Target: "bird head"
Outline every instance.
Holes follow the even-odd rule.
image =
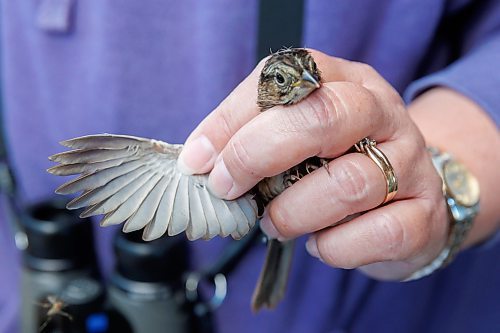
[[[310,53],[304,49],[285,49],[274,54],[269,57],[262,70],[258,86],[258,94],[257,103],[263,111],[277,105],[286,105],[298,103],[316,89],[320,87],[320,73],[314,60]]]

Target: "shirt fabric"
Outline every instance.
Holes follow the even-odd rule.
[[[172,142],[183,142],[199,122],[251,71],[255,64],[258,6],[257,0],[169,1],[102,1],[4,0],[1,9],[1,45],[4,118],[11,160],[24,196],[29,203],[50,196],[63,179],[49,175],[44,170],[51,165],[46,156],[61,151],[58,141],[82,135],[105,132],[143,136]],[[290,282],[285,299],[275,311],[252,314],[249,303],[265,254],[265,246],[256,246],[228,279],[229,295],[214,315],[219,332],[430,332],[488,332],[500,330],[500,247],[498,243],[478,251],[465,251],[447,268],[419,281],[404,283],[374,281],[355,270],[334,269],[309,256],[304,249],[304,238],[296,247]],[[424,90],[436,85],[446,85],[473,99],[498,124],[500,120],[500,5],[499,1],[443,0],[357,0],[313,1],[305,1],[303,44],[329,54],[370,64],[400,92],[408,102]],[[6,221],[3,217],[0,222],[0,332],[16,332],[20,299],[18,288],[20,261]],[[215,260],[230,240],[217,238],[209,242],[190,243],[194,265],[201,268]],[[108,275],[113,266],[111,239],[117,228],[96,229],[96,242],[103,272]]]

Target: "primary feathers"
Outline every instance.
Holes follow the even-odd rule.
[[[206,189],[207,175],[186,176],[176,168],[176,162],[183,145],[171,145],[164,142],[130,136],[103,134],[86,136],[65,141],[61,144],[74,150],[50,156],[50,159],[61,164],[47,170],[52,174],[61,175],[81,174],[81,176],[60,186],[55,192],[59,194],[83,193],[68,203],[67,209],[87,208],[80,215],[84,217],[104,214],[100,225],[105,226],[124,222],[123,231],[130,232],[144,228],[143,238],[149,241],[157,238],[166,233],[171,236],[184,232],[191,241],[201,238],[210,239],[217,235],[224,237],[230,235],[236,239],[243,237],[254,225],[257,218],[257,206],[250,194],[233,201],[226,201],[215,197]]]

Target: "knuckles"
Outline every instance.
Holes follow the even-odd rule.
[[[304,115],[305,124],[311,136],[316,139],[321,153],[326,153],[332,150],[332,145],[339,141],[337,135],[346,131],[338,129],[349,128],[353,136],[365,136],[376,129],[383,121],[385,116],[385,112],[381,112],[380,104],[375,94],[367,88],[355,83],[349,82],[332,82],[324,84],[322,88],[303,102],[301,108]]]
[[[336,192],[330,195],[335,195],[340,202],[349,207],[355,205],[366,198],[369,191],[370,181],[364,169],[357,163],[352,161],[346,160],[341,167],[331,169],[329,174],[333,184],[329,188],[341,192],[341,196]],[[351,214],[351,208],[349,212]]]
[[[328,150],[333,142],[332,137],[336,126],[343,123],[347,112],[343,109],[343,105],[339,101],[334,92],[324,89],[319,89],[318,91],[296,105],[294,112],[288,112],[283,115],[287,119],[283,123],[305,138],[314,151],[311,153],[319,154],[323,151]]]
[[[366,63],[358,62],[354,62],[354,63],[358,68],[359,73],[361,77],[366,78],[376,78],[380,77],[380,74],[370,65]]]
[[[317,93],[311,96],[300,105],[302,112],[306,114],[305,121],[307,119],[310,129],[314,131],[320,129],[322,132],[330,130],[334,124],[338,123],[340,116],[343,111],[341,106],[335,93],[329,90],[320,89]],[[316,131],[314,135],[322,134]]]
[[[427,251],[432,237],[432,233],[431,229],[427,228],[425,221],[411,221],[416,224],[412,226],[408,226],[409,221],[402,221],[394,215],[389,213],[385,213],[375,216],[371,222],[371,230],[367,231],[365,235],[360,238],[360,242],[367,242],[371,243],[356,249],[359,252],[345,253],[351,251],[342,247],[346,245],[343,241],[340,247],[328,234],[324,236],[320,233],[316,235],[318,250],[321,258],[325,263],[334,267],[346,269],[353,269],[365,265],[377,262],[387,262],[404,260],[418,256]],[[371,252],[364,255],[360,252],[365,246],[372,249]]]
[[[251,156],[247,149],[245,148],[245,144],[237,135],[229,141],[228,146],[228,150],[225,155],[225,162],[228,167],[232,170],[239,170],[239,173],[251,176],[255,178],[262,178],[265,176],[260,174],[261,172],[260,168],[256,163],[257,159]]]
[[[396,260],[401,256],[406,237],[406,233],[401,221],[391,214],[383,213],[373,220],[373,232],[376,238],[376,243],[380,246],[380,250],[385,260]]]
[[[342,254],[338,248],[335,243],[328,240],[324,240],[319,234],[316,238],[318,249],[319,254],[322,260],[327,264],[334,267],[345,269],[350,269],[355,268],[350,260],[346,260],[346,257]]]
[[[422,204],[423,200],[420,200],[418,217],[413,220],[401,220],[394,212],[381,214],[373,221],[374,227],[374,232],[379,242],[381,251],[380,256],[383,261],[397,261],[406,260],[420,256],[429,252],[429,248],[432,244],[432,241],[436,231],[432,224],[435,219],[434,213],[431,205]]]
[[[231,138],[239,127],[231,113],[225,111],[225,107],[221,107],[217,110],[215,123],[218,124],[218,130],[222,131],[222,136],[226,138]],[[229,101],[226,101],[222,103],[229,103]],[[227,99],[232,98],[231,95]]]
[[[296,231],[294,227],[293,229],[295,219],[289,215],[289,210],[281,205],[277,204],[274,199],[268,206],[268,211],[271,219],[275,227],[283,237],[287,238],[292,238],[296,236]]]

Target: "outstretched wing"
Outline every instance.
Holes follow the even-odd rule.
[[[210,239],[217,235],[224,237],[230,235],[236,239],[243,237],[255,224],[257,217],[257,205],[249,194],[232,201],[223,200],[213,196],[207,189],[208,176],[204,175],[186,176],[177,169],[177,159],[183,145],[173,145],[160,141],[130,136],[104,134],[81,137],[61,142],[61,145],[74,149],[54,155],[48,158],[60,164],[48,169],[50,173],[62,176],[80,174],[80,176],[62,185],[55,192],[59,194],[83,193],[66,205],[68,209],[86,208],[79,216],[84,217],[103,214],[102,226],[124,223],[123,232],[130,232],[144,228],[143,240],[153,240],[167,233],[171,236],[184,232],[190,240],[202,238]]]

